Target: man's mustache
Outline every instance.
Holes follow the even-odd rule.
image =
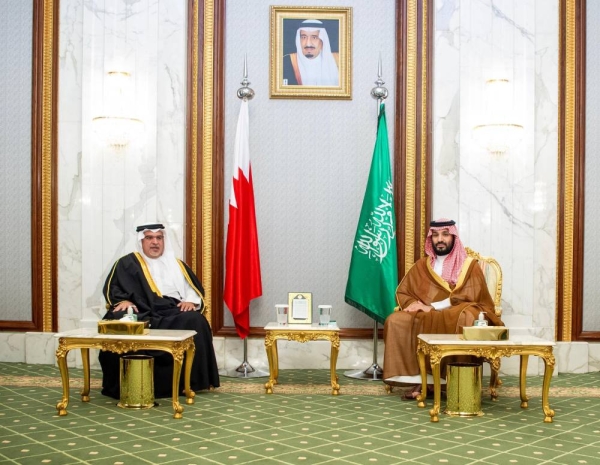
[[[307,49],[313,49],[314,51],[315,47],[313,46],[306,46],[304,47],[305,51]]]

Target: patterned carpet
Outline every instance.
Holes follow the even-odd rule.
[[[402,389],[396,388],[391,395],[386,395],[382,382],[354,380],[339,373],[340,396],[331,396],[328,370],[282,370],[274,395],[266,395],[263,388],[266,378],[243,379],[222,378],[222,388],[198,393],[194,405],[185,405],[182,420],[174,420],[171,402],[160,398],[157,407],[145,410],[118,408],[115,400],[99,395],[99,371],[92,372],[91,402],[81,402],[77,389],[83,383],[81,370],[70,370],[72,391],[67,416],[59,417],[54,408],[62,393],[58,368],[51,366],[0,363],[0,464],[81,464],[104,465],[171,464],[177,465],[232,464],[376,464],[459,465],[476,464],[521,465],[600,464],[600,384],[600,374],[560,375],[552,380],[550,404],[556,413],[553,423],[544,423],[539,393],[542,377],[528,377],[529,409],[520,409],[515,377],[504,377],[498,402],[491,402],[488,396],[482,396],[483,417],[454,417],[441,414],[439,423],[430,423],[428,408],[418,408],[416,402],[400,400]]]

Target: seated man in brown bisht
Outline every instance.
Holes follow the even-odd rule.
[[[128,307],[132,307],[139,321],[149,321],[150,329],[177,329],[194,330],[198,333],[194,336],[195,352],[191,376],[191,390],[198,391],[220,386],[218,370],[212,339],[211,329],[202,312],[204,307],[203,288],[193,271],[182,261],[176,258],[163,224],[151,224],[137,227],[137,245],[138,251],[121,257],[112,267],[104,285],[103,292],[109,308],[104,320],[120,319],[126,314]],[[152,355],[154,359],[154,377],[155,397],[170,397],[172,393],[173,358],[171,354],[163,351],[139,351],[135,353]],[[99,358],[103,373],[103,384],[102,394],[116,398],[120,398],[119,365],[120,355],[109,351],[100,351]],[[181,375],[181,390],[185,376]]]
[[[408,398],[414,398],[420,393],[421,381],[417,357],[417,335],[422,334],[460,334],[463,326],[471,326],[483,310],[489,325],[502,326],[502,320],[495,314],[493,300],[489,293],[484,276],[476,260],[468,257],[453,220],[441,219],[431,222],[425,245],[426,256],[418,260],[401,281],[396,292],[396,297],[400,311],[392,313],[386,320],[384,327],[385,352],[384,357],[384,379],[386,383],[402,385],[407,384],[417,385],[404,395]],[[445,372],[442,367],[442,377]]]

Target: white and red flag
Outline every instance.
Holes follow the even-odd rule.
[[[231,190],[229,202],[229,220],[227,233],[226,256],[226,270],[224,292],[224,301],[232,313],[238,334],[243,340],[248,336],[250,327],[249,308],[251,300],[262,295],[262,289],[259,252],[252,175],[249,148],[249,127],[248,102],[244,99],[241,104],[236,134],[233,172]]]

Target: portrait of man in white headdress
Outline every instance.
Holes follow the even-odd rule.
[[[284,20],[284,31],[283,86],[339,86],[339,20],[324,20],[308,19],[306,20]]]

